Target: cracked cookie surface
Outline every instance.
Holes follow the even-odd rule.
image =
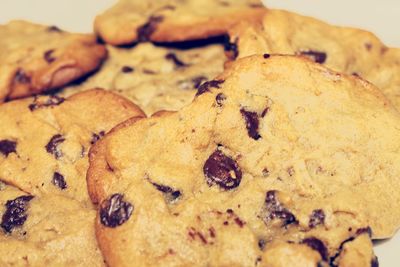
[[[265,11],[260,0],[204,0],[200,1],[194,0],[150,0],[146,1],[136,0],[120,0],[117,4],[106,11],[102,14],[96,17],[94,28],[97,34],[106,42],[114,45],[129,44],[139,41],[173,42],[199,39],[226,34],[229,28],[241,20],[251,20],[262,15]]]
[[[372,33],[358,29],[331,25],[316,19],[281,10],[269,10],[258,23],[242,23],[230,31],[232,45],[238,58],[256,54],[286,54],[303,56],[337,71],[352,75],[360,76],[376,85],[389,99],[400,110],[400,78],[398,74],[400,70],[400,49],[387,47]]]
[[[111,266],[128,266],[133,263],[139,266],[153,266],[161,263],[165,266],[185,265],[204,266],[283,266],[272,262],[267,255],[281,255],[288,250],[307,266],[335,266],[341,262],[358,262],[360,267],[375,261],[370,238],[384,238],[392,235],[399,226],[400,214],[398,207],[400,183],[399,174],[400,115],[377,88],[359,78],[337,73],[303,58],[265,55],[241,59],[233,63],[221,76],[202,85],[194,102],[175,113],[162,114],[156,117],[128,122],[112,131],[91,149],[88,176],[89,193],[93,202],[98,204],[96,234],[107,263]]]
[[[61,87],[83,76],[96,69],[106,57],[107,54],[104,46],[97,43],[95,36],[87,34],[74,34],[65,32],[54,26],[45,26],[22,21],[13,21],[4,25],[0,25],[0,62],[2,69],[0,76],[0,101],[24,97],[38,94],[42,92]]]
[[[143,112],[136,106],[124,98],[103,90],[90,90],[65,99],[58,96],[41,96],[12,101],[0,106],[0,178],[0,266],[7,266],[83,266],[105,266],[96,242],[93,225],[96,213],[89,199],[85,177],[88,166],[88,155],[89,147],[100,140],[112,127],[133,116],[144,116]]]

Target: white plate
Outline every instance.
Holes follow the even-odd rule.
[[[319,18],[328,22],[343,25],[363,28],[372,31],[380,37],[387,45],[400,47],[400,34],[398,28],[400,25],[400,0],[394,0],[367,1],[363,0],[317,0],[263,0],[269,7],[282,8]],[[90,32],[92,29],[92,23],[94,16],[115,2],[115,0],[12,0],[0,0],[0,23],[5,23],[12,19],[24,19],[46,24],[55,25],[66,30],[81,32]],[[395,237],[390,240],[378,242],[375,246],[377,254],[379,258],[380,266],[385,267],[396,267],[400,266],[400,232]]]

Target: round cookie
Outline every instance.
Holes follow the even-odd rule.
[[[269,10],[259,22],[249,23],[242,23],[230,30],[232,54],[240,58],[255,54],[286,54],[303,56],[340,72],[360,76],[373,83],[385,94],[398,109],[400,108],[400,78],[398,74],[400,70],[400,49],[387,47],[372,33],[358,29],[346,27],[340,27],[328,24],[316,19],[281,10]]]
[[[229,28],[241,20],[253,20],[262,15],[265,11],[260,0],[204,0],[200,1],[192,0],[150,0],[146,1],[136,0],[120,0],[116,5],[107,10],[102,14],[96,17],[94,28],[96,33],[106,42],[113,45],[129,44],[140,41],[172,42],[199,39],[226,34]]]
[[[96,215],[94,209],[85,207],[77,201],[67,197],[48,194],[44,196],[32,196],[11,186],[1,184],[0,190],[0,266],[105,266],[101,253],[96,242],[93,224]]]
[[[255,266],[270,266],[264,255],[275,242],[281,241],[292,244],[308,244],[316,250],[321,247],[325,248],[324,258],[310,251],[311,262],[322,261],[321,266],[326,266],[339,260],[364,263],[374,261],[370,240],[363,238],[358,244],[347,248],[366,252],[342,254],[342,249],[346,240],[355,239],[371,227],[374,238],[384,238],[392,235],[399,226],[400,178],[400,133],[399,129],[400,115],[374,86],[358,78],[337,73],[303,58],[265,55],[246,58],[234,62],[223,74],[201,86],[194,102],[175,113],[168,113],[127,124],[114,130],[91,149],[88,176],[88,188],[93,202],[98,204],[96,234],[105,259],[110,266],[154,266],[161,263],[165,266],[187,265],[200,266]],[[294,246],[296,254],[307,248]]]
[[[60,93],[61,96],[67,96],[73,93],[97,87],[106,89],[118,93],[131,100],[142,108],[149,115],[160,110],[177,110],[192,101],[198,88],[203,82],[213,78],[222,72],[224,63],[226,59],[223,46],[218,44],[214,44],[186,49],[179,49],[168,47],[162,47],[156,46],[150,43],[142,43],[130,48],[119,48],[108,46],[109,57],[100,71],[85,81],[81,84],[63,89]]]
[[[54,26],[45,26],[22,21],[13,21],[5,25],[0,25],[0,64],[2,68],[0,75],[0,102],[6,99],[14,99],[33,95],[63,86],[79,78],[96,69],[107,56],[105,46],[97,44],[95,36],[82,34],[73,34],[62,31]]]
[[[56,96],[41,96],[8,102],[0,106],[0,174],[1,180],[33,195],[51,194],[61,195],[77,200],[90,207],[90,202],[87,191],[85,175],[88,167],[88,153],[90,146],[100,139],[106,132],[119,123],[131,117],[138,116],[144,116],[143,112],[136,106],[127,100],[119,96],[103,90],[91,90],[82,93],[76,94],[66,99]]]

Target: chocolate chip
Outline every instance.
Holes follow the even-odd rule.
[[[379,262],[377,257],[375,255],[371,261],[371,267],[379,267]]]
[[[31,111],[33,111],[37,109],[42,108],[56,106],[62,104],[65,100],[65,99],[59,96],[55,95],[50,95],[46,100],[42,100],[42,98],[39,99],[38,97],[35,97],[33,103],[32,103],[28,106]]]
[[[266,59],[270,58],[270,54],[263,54],[263,58]]]
[[[326,53],[317,51],[310,50],[308,51],[301,51],[300,54],[309,58],[315,62],[318,63],[323,64],[326,60],[327,56]]]
[[[163,21],[164,17],[162,16],[151,16],[148,21],[148,22],[143,25],[137,29],[138,41],[141,42],[145,42],[149,41],[151,36],[155,31],[157,27],[157,25]]]
[[[48,32],[63,32],[61,29],[56,26],[49,26],[47,29]]]
[[[129,66],[124,66],[121,68],[121,72],[126,73],[130,73],[134,71],[134,68]]]
[[[269,111],[269,107],[267,107],[262,111],[261,116],[263,118],[267,115]]]
[[[297,221],[294,215],[288,210],[284,207],[282,205],[276,197],[277,191],[273,190],[266,192],[265,205],[267,212],[267,214],[264,220],[265,223],[269,223],[271,221],[275,219],[279,219],[283,221],[283,226],[285,226],[293,223],[297,223]]]
[[[163,193],[164,193],[166,200],[171,203],[172,202],[176,201],[181,195],[181,193],[179,190],[175,190],[172,188],[168,186],[155,183],[155,182],[150,181],[153,186],[159,191]]]
[[[230,36],[226,34],[224,44],[224,49],[229,59],[234,60],[238,57],[239,53],[238,49],[238,45],[237,44],[239,39],[237,38],[235,38],[234,42],[230,42]]]
[[[1,140],[0,143],[0,153],[4,155],[6,157],[11,153],[16,153],[16,147],[17,143],[13,141],[9,140]]]
[[[11,233],[12,229],[18,226],[22,226],[26,220],[27,218],[26,211],[28,202],[34,197],[32,196],[20,196],[13,200],[10,200],[6,202],[6,210],[2,217],[2,221],[0,226],[3,228],[6,233]]]
[[[222,189],[229,190],[238,187],[241,181],[242,173],[237,163],[231,158],[222,153],[220,150],[215,150],[206,161],[203,167],[203,171],[208,185],[211,186],[215,184],[219,185]]]
[[[108,198],[101,203],[100,210],[100,217],[101,223],[105,226],[109,227],[114,228],[121,225],[127,221],[131,216],[134,209],[133,205],[128,202],[123,201],[123,195],[119,194],[113,194]]]
[[[316,209],[318,210],[313,210],[312,214],[310,215],[309,226],[311,228],[313,228],[317,226],[317,225],[324,224],[325,219],[325,215],[323,210],[321,209]]]
[[[156,72],[152,70],[148,69],[143,69],[143,73],[145,74],[152,75],[156,74]]]
[[[216,99],[217,104],[220,108],[222,106],[224,101],[226,100],[226,96],[222,93],[218,93],[220,94],[217,94]]]
[[[94,144],[99,140],[105,135],[105,131],[100,131],[98,134],[94,133],[92,134],[92,138],[90,144],[92,145]]]
[[[14,81],[18,83],[22,83],[25,84],[30,83],[31,79],[30,76],[27,75],[23,69],[18,69],[16,72],[15,76],[14,77]]]
[[[169,54],[168,52],[165,56],[166,59],[172,61],[178,68],[187,66],[187,64],[180,60],[175,53],[171,52]]]
[[[198,93],[197,91],[196,96],[200,95],[206,92],[209,92],[209,89],[212,88],[217,88],[219,89],[221,84],[225,81],[223,80],[212,80],[204,83],[200,86],[198,88]]]
[[[49,49],[51,50],[47,50],[44,54],[44,56],[43,54],[45,60],[49,63],[51,63],[57,59],[51,54],[53,54],[55,50],[53,49]]]
[[[306,245],[313,249],[314,250],[318,251],[321,256],[322,259],[326,261],[328,258],[328,251],[326,247],[322,241],[316,238],[312,237],[311,237],[303,240],[301,243]]]
[[[67,187],[66,180],[65,182],[64,176],[57,172],[56,171],[53,175],[52,183],[56,186],[60,188],[62,190],[66,189]]]
[[[246,111],[243,107],[240,111],[245,120],[245,124],[248,132],[248,135],[255,140],[257,140],[261,138],[261,137],[258,132],[259,124],[258,114],[256,112]]]
[[[373,45],[370,43],[366,43],[364,44],[367,51],[370,51],[372,49]]]
[[[198,76],[196,78],[195,76],[192,80],[194,89],[195,88],[196,89],[198,89],[203,82],[207,80],[207,77],[203,76]]]
[[[259,239],[258,244],[258,246],[260,250],[264,250],[265,247],[267,242],[265,239]]]
[[[62,152],[58,149],[58,145],[64,142],[65,140],[65,139],[61,134],[57,134],[53,136],[45,147],[47,152],[53,155],[57,159],[61,157],[62,156]]]

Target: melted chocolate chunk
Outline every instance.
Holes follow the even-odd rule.
[[[105,226],[109,227],[114,228],[121,225],[127,221],[131,216],[134,209],[134,206],[128,202],[123,201],[123,195],[119,194],[114,194],[110,196],[110,197],[103,201],[100,207],[100,217],[101,223]]]
[[[263,58],[266,59],[270,58],[270,54],[263,54]]]
[[[1,140],[0,143],[0,153],[4,155],[6,157],[11,153],[16,153],[16,147],[17,143],[13,141],[9,140]]]
[[[204,83],[200,86],[198,88],[198,93],[197,91],[196,96],[200,95],[206,92],[209,92],[210,87],[211,88],[215,88],[219,89],[221,84],[225,81],[223,80],[212,80]]]
[[[283,222],[283,226],[285,226],[293,223],[297,223],[295,216],[280,203],[276,196],[277,191],[273,190],[266,192],[266,197],[265,201],[266,209],[268,213],[264,220],[266,224],[267,223],[275,219],[281,219]]]
[[[309,223],[309,227],[312,228],[316,227],[317,225],[324,224],[325,220],[325,215],[323,210],[322,209],[318,209],[313,211],[310,217]]]
[[[66,189],[67,187],[66,180],[65,182],[64,176],[57,172],[56,171],[53,175],[52,183],[56,186],[60,188],[62,190]]]
[[[47,29],[48,32],[63,32],[61,29],[56,26],[49,26]]]
[[[58,134],[56,134],[51,138],[49,142],[45,147],[47,152],[53,155],[57,159],[61,157],[62,156],[62,152],[58,149],[58,145],[65,141],[65,139],[62,135]]]
[[[327,56],[326,53],[322,52],[309,50],[310,51],[301,51],[300,54],[305,56],[309,58],[315,62],[318,63],[323,64],[326,60]]]
[[[216,99],[217,104],[220,108],[221,107],[223,106],[223,102],[226,100],[226,96],[222,93],[218,93],[220,94],[217,94]]]
[[[223,189],[228,190],[233,189],[239,186],[242,177],[242,173],[237,163],[231,158],[225,155],[221,151],[217,150],[207,159],[204,165],[203,170],[207,183],[210,186],[216,184]]]
[[[134,71],[134,68],[129,66],[124,66],[121,68],[121,72],[126,73],[130,73]]]
[[[321,256],[322,259],[326,261],[328,258],[328,251],[326,247],[322,241],[316,238],[312,237],[311,237],[303,240],[301,243],[306,245],[313,249],[314,250],[318,251]]]
[[[167,201],[169,202],[173,202],[175,201],[182,195],[180,191],[179,190],[175,190],[172,188],[168,186],[155,183],[156,182],[151,182],[152,185],[159,191],[163,193],[164,193],[165,196]]]
[[[371,261],[371,267],[379,267],[379,262],[377,257],[375,255]]]
[[[53,54],[55,50],[53,49],[49,49],[51,50],[47,50],[44,54],[43,56],[45,60],[49,63],[51,63],[55,61],[57,59],[51,54]]]
[[[11,233],[12,229],[16,227],[21,226],[23,225],[27,218],[26,211],[28,202],[34,197],[32,196],[20,196],[13,200],[10,200],[6,202],[6,210],[2,217],[2,221],[0,226],[3,228],[6,233]]]
[[[94,144],[99,140],[105,135],[105,131],[100,131],[98,134],[94,133],[92,134],[92,138],[90,144],[92,145]]]
[[[27,75],[23,69],[18,69],[14,77],[14,80],[15,82],[25,84],[30,83],[31,79],[30,76]]]
[[[157,25],[163,21],[164,17],[162,16],[151,16],[148,21],[148,22],[143,25],[137,29],[138,41],[141,42],[145,42],[149,41],[151,36],[155,31],[157,27]]]
[[[238,57],[239,53],[238,48],[237,42],[238,44],[238,38],[235,38],[234,43],[230,42],[230,38],[228,34],[227,36],[226,34],[224,44],[224,49],[229,59],[234,60]]]
[[[175,53],[171,52],[169,53],[167,53],[165,57],[168,60],[172,61],[176,66],[176,67],[180,68],[178,67],[186,67],[187,65],[187,64],[180,60]]]
[[[243,107],[240,111],[245,120],[246,127],[248,132],[248,135],[255,140],[257,140],[261,138],[261,137],[258,132],[259,124],[258,114],[255,112],[246,111]]]
[[[65,100],[65,99],[59,96],[55,95],[50,95],[47,99],[43,101],[41,99],[39,102],[39,98],[35,97],[33,103],[32,103],[28,106],[31,111],[33,111],[37,109],[42,108],[56,106],[62,104]]]
[[[194,77],[192,80],[193,84],[193,87],[196,89],[198,89],[203,82],[207,80],[207,77],[203,76],[197,76],[199,77]]]

